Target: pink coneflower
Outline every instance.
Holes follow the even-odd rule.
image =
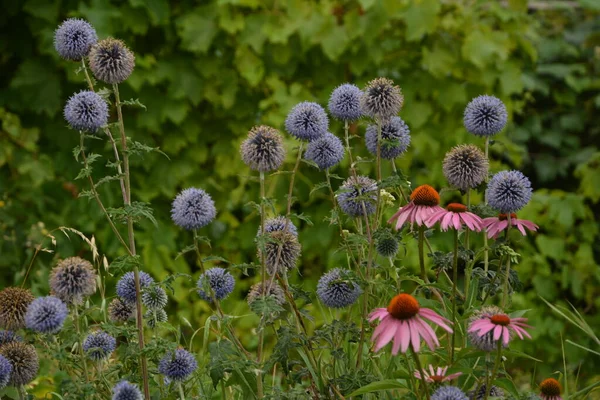
[[[540,387],[541,392],[540,397],[544,400],[562,400],[561,394],[562,388],[560,384],[556,379],[552,378],[548,378],[541,382]]]
[[[501,232],[507,229],[508,225],[508,221],[507,214],[500,214],[496,217],[487,218],[483,219],[483,227],[487,230],[488,238],[496,238],[499,234]],[[511,221],[511,225],[516,227],[521,232],[523,236],[526,236],[525,228],[531,231],[536,231],[539,227],[534,223],[528,220],[518,219],[515,213],[510,214]]]
[[[502,337],[503,342],[506,346],[509,343],[511,330],[516,333],[519,338],[523,340],[523,336],[531,337],[529,333],[523,328],[530,328],[532,327],[526,324],[527,318],[510,318],[507,314],[499,313],[473,321],[470,325],[468,332],[472,332],[476,333],[481,337],[488,333],[493,331],[493,340],[497,341]]]
[[[369,316],[369,321],[380,320],[380,324],[375,330],[373,334],[372,340],[376,342],[374,351],[377,351],[393,340],[392,354],[396,355],[400,349],[402,353],[406,353],[411,343],[414,351],[419,353],[420,347],[420,339],[423,338],[430,349],[433,350],[440,345],[437,337],[433,329],[423,320],[426,319],[452,334],[452,330],[449,326],[452,322],[428,308],[421,308],[418,302],[413,296],[404,293],[395,296],[390,302],[387,308],[376,308]]]
[[[425,221],[425,225],[429,228],[439,222],[442,231],[447,231],[450,227],[459,230],[464,223],[471,231],[481,231],[483,222],[481,218],[475,214],[467,211],[467,207],[465,205],[457,203],[449,203],[446,210],[442,209],[436,211]]]
[[[446,374],[448,367],[438,367],[436,370],[430,363],[428,372],[427,369],[424,369],[424,373],[426,382],[431,383],[440,383],[450,381],[462,375],[462,372],[458,372],[453,374],[447,375]],[[415,371],[414,376],[418,379],[422,379],[419,371]]]
[[[440,197],[437,191],[432,187],[428,185],[422,185],[413,190],[410,197],[411,201],[406,206],[402,207],[388,220],[388,224],[390,224],[395,220],[396,222],[395,229],[398,230],[402,228],[403,224],[407,222],[411,224],[415,223],[420,226],[425,224],[425,222],[433,213],[444,209],[439,206]]]

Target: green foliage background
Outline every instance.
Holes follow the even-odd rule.
[[[518,168],[531,178],[536,192],[532,202],[519,216],[540,224],[540,232],[518,242],[522,260],[517,269],[525,288],[514,299],[515,307],[529,310],[534,339],[518,348],[545,362],[537,367],[537,379],[562,368],[561,337],[594,349],[591,339],[548,309],[539,296],[555,304],[572,303],[600,331],[600,233],[597,219],[600,197],[600,78],[600,6],[592,0],[583,0],[565,9],[528,9],[526,2],[409,0],[309,1],[224,0],[205,2],[154,0],[49,2],[42,0],[3,3],[0,40],[0,202],[0,286],[20,284],[36,247],[50,229],[68,225],[95,237],[102,253],[111,261],[122,252],[95,203],[76,197],[86,183],[74,180],[79,170],[71,151],[78,143],[77,133],[67,129],[61,110],[70,94],[84,88],[83,75],[74,73],[78,66],[58,58],[52,44],[54,28],[69,15],[89,19],[101,37],[114,36],[123,39],[136,54],[136,70],[121,90],[123,99],[139,98],[148,110],[126,108],[126,130],[134,139],[163,150],[171,160],[155,153],[134,160],[132,180],[136,199],[152,203],[160,226],[142,224],[136,238],[145,269],[159,279],[178,271],[198,276],[192,259],[174,257],[192,238],[172,225],[169,217],[170,203],[180,189],[196,185],[211,192],[219,209],[218,221],[202,233],[213,239],[212,252],[239,264],[255,259],[254,237],[260,220],[248,203],[258,198],[258,186],[238,156],[238,146],[250,127],[259,123],[282,128],[286,114],[295,103],[309,99],[325,105],[332,88],[347,81],[362,86],[373,77],[388,76],[402,87],[406,104],[401,114],[412,130],[412,145],[398,165],[415,185],[430,183],[441,189],[445,184],[441,170],[442,157],[453,145],[465,142],[483,144],[462,128],[462,111],[471,98],[483,93],[498,95],[509,107],[510,123],[491,148],[492,169]],[[326,192],[308,193],[324,176],[304,164],[298,179],[294,212],[311,216],[314,226],[300,221],[303,248],[302,277],[297,280],[310,290],[323,271],[336,265],[336,229],[322,220],[331,211]],[[28,282],[36,294],[47,293],[47,270],[61,257],[90,254],[80,241],[60,236],[55,254],[42,253],[35,261]],[[171,322],[187,320],[198,327],[209,309],[191,290],[192,283],[179,280],[171,304]],[[566,343],[568,369],[573,374],[583,364],[582,377],[589,378],[600,370],[598,357]],[[253,279],[241,277],[235,295],[224,304],[231,314],[249,314],[243,298]],[[271,176],[268,195],[279,198],[278,209],[284,209],[287,175]],[[118,187],[113,182],[100,190],[108,205],[119,205]],[[408,255],[398,263],[416,271],[415,242],[407,239]],[[355,148],[364,155],[364,122],[352,127]],[[256,321],[247,316],[238,322],[251,348],[255,338],[249,331]],[[449,250],[449,237],[438,235],[434,247]],[[111,152],[98,141],[92,150],[109,157]],[[295,142],[288,139],[288,162],[293,162]],[[515,368],[532,372],[533,362],[525,361]],[[96,163],[97,177],[109,173]],[[340,135],[341,125],[332,122],[332,131]],[[365,174],[370,164],[360,164]]]

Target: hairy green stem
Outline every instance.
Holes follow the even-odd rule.
[[[259,333],[257,353],[258,372],[257,375],[257,394],[259,399],[263,397],[263,377],[262,368],[264,340],[265,335],[264,322],[264,315],[262,315],[259,328]],[[265,179],[264,172],[260,170],[260,209],[261,227],[260,225],[261,235],[264,235],[265,231]],[[268,291],[266,284],[266,274],[265,251],[260,251],[261,257],[262,277],[261,279],[262,293],[261,297],[266,298]]]
[[[425,392],[425,396],[427,400],[430,400],[430,398],[428,386],[425,377],[424,369],[423,369],[421,364],[417,353],[413,350],[412,345],[412,344],[408,346],[410,348],[413,355],[414,361],[415,359],[416,366],[419,371],[421,378],[421,379],[423,386],[423,391]]]
[[[424,255],[424,246],[425,236],[424,234],[425,230],[424,226],[419,226],[418,235],[418,244],[419,262],[421,273],[422,278],[425,283],[429,283],[426,270],[425,268]]]
[[[458,268],[458,230],[454,230],[454,241],[453,264],[453,274],[452,297],[452,319],[454,324],[454,328],[452,332],[451,340],[450,357],[450,364],[452,364],[454,359],[455,345],[456,329],[457,323],[456,308],[456,304],[458,299],[457,292]]]
[[[487,274],[489,266],[489,257],[488,240],[487,229],[483,227],[482,231],[483,235],[484,247],[484,270]],[[489,161],[489,137],[486,137],[485,142],[485,158]],[[487,205],[487,190],[484,195],[484,201]],[[488,177],[486,174],[485,182],[488,183]]]
[[[74,321],[78,339],[79,352],[83,366],[86,382],[89,383],[90,381],[85,354],[83,348],[83,341],[80,323],[78,308],[76,305],[72,308],[74,309],[73,316]]]
[[[181,400],[186,400],[184,391],[183,386],[181,382],[179,382],[177,383],[180,399]]]
[[[491,377],[491,379],[486,379],[486,391],[485,395],[484,400],[487,400],[490,394],[493,383],[497,375],[499,367],[501,362],[502,355],[502,340],[498,340],[497,343],[497,354],[494,366]],[[486,378],[488,378],[487,375]]]
[[[509,287],[509,280],[511,265],[511,260],[510,255],[507,256],[506,273],[503,288],[502,308],[505,309],[508,297]],[[510,213],[507,213],[507,221],[508,223],[506,233],[506,241],[509,245],[509,235],[512,223]],[[498,267],[501,268],[501,265]]]
[[[349,142],[349,125],[348,121],[345,121],[344,124],[345,141],[346,147],[346,151],[348,154],[350,162],[350,171],[352,175],[356,177],[357,176],[352,155],[351,148]]]

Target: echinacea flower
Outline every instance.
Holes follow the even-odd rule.
[[[468,400],[468,397],[458,387],[452,386],[442,386],[437,389],[431,396],[431,400]]]
[[[432,351],[440,345],[434,330],[426,323],[426,319],[450,333],[452,329],[449,325],[453,323],[429,308],[421,308],[416,298],[408,294],[403,293],[395,296],[390,302],[387,308],[376,308],[369,316],[369,321],[379,320],[380,323],[373,333],[372,339],[375,343],[374,351],[377,351],[393,340],[392,354],[396,355],[400,351],[405,354],[410,344],[415,352],[419,352],[421,337],[425,340],[426,344]]]
[[[477,136],[484,137],[489,137],[495,135],[505,127],[508,117],[506,108],[503,102],[494,96],[483,95],[475,98],[466,106],[464,113],[464,125],[468,132]]]
[[[531,339],[531,335],[523,328],[530,328],[532,327],[526,324],[527,318],[511,318],[502,312],[473,321],[470,325],[468,331],[470,333],[472,332],[478,334],[480,337],[488,333],[493,331],[493,340],[498,341],[501,337],[504,345],[509,343],[511,336],[511,331],[515,333],[520,339],[524,339],[523,335]]]
[[[345,151],[341,140],[336,136],[329,132],[326,132],[325,134],[309,143],[304,156],[306,160],[313,161],[321,171],[334,167],[343,159]]]
[[[406,206],[402,207],[388,220],[388,224],[395,222],[395,229],[400,230],[405,223],[413,224],[415,223],[420,226],[424,225],[428,218],[438,211],[446,211],[439,206],[440,197],[437,191],[432,187],[428,185],[422,185],[413,190],[410,196],[411,201]]]
[[[482,227],[486,229],[489,238],[495,238],[503,231],[507,229],[508,225],[508,214],[499,214],[498,217],[491,217],[483,219]],[[525,228],[534,232],[539,228],[536,224],[528,220],[518,219],[515,213],[510,214],[511,225],[517,228],[523,236],[526,236]]]
[[[556,379],[552,378],[548,378],[540,383],[540,390],[541,392],[540,397],[544,400],[562,400],[561,394],[562,388],[560,383]]]
[[[90,68],[94,76],[99,80],[109,84],[117,84],[126,80],[131,74],[135,65],[135,57],[132,51],[120,40],[112,38],[107,38],[98,42],[91,47],[89,54],[89,62]]]
[[[39,369],[39,359],[34,346],[32,345],[21,342],[12,342],[0,347],[0,354],[6,358],[11,364],[13,368],[9,380],[9,385],[16,386],[26,385],[36,377]]]
[[[278,169],[284,161],[286,152],[283,144],[283,140],[281,135],[277,129],[264,125],[254,127],[249,131],[247,139],[240,145],[240,152],[243,162],[253,170],[263,172],[269,172]]]
[[[181,382],[188,378],[197,368],[197,362],[194,355],[183,349],[179,348],[173,352],[169,352],[160,360],[158,368],[160,373],[172,381]]]
[[[318,282],[316,292],[322,303],[331,308],[343,308],[351,305],[355,303],[362,293],[361,287],[354,280],[350,271],[336,268],[322,275]]]
[[[398,114],[403,105],[404,98],[398,85],[397,87],[392,80],[381,77],[370,81],[364,89],[361,99],[361,106],[364,114],[383,122]]]
[[[176,196],[172,204],[171,217],[174,223],[180,227],[189,230],[194,230],[199,229],[207,225],[214,220],[216,214],[216,210],[214,202],[210,195],[202,189],[192,187],[184,190]]]
[[[114,386],[112,390],[113,395],[112,400],[143,400],[143,396],[139,388],[135,385],[127,381],[121,381]]]
[[[95,30],[90,23],[81,19],[71,18],[64,21],[56,30],[54,36],[54,46],[59,55],[64,59],[72,61],[79,61],[89,53],[90,49],[97,41],[97,35]]]
[[[467,226],[469,230],[479,232],[482,228],[482,219],[475,214],[467,211],[467,207],[465,205],[457,203],[449,203],[446,210],[442,209],[436,211],[425,221],[425,225],[429,228],[439,222],[442,231],[446,231],[450,228],[454,228],[455,230],[459,230],[463,224]]]
[[[524,207],[530,200],[532,196],[532,191],[531,183],[527,177],[519,171],[515,170],[509,171],[501,171],[492,176],[488,185],[486,193],[488,200],[488,204],[493,208],[504,214],[516,212]]]
[[[339,120],[348,122],[357,120],[362,116],[362,112],[360,104],[360,100],[363,92],[356,86],[352,84],[347,83],[339,86],[332,92],[328,104],[328,108],[333,117]]]
[[[469,342],[476,348],[481,351],[490,352],[497,350],[498,344],[498,340],[494,340],[494,331],[489,331],[489,332],[481,336],[476,332],[468,332]],[[474,313],[469,320],[469,324],[479,320],[489,319],[491,316],[502,313],[501,309],[496,306],[486,306]],[[504,348],[508,345],[502,344]]]
[[[462,375],[462,372],[458,372],[453,374],[445,375],[449,367],[438,367],[436,370],[430,363],[428,371],[426,367],[424,370],[424,374],[426,382],[431,383],[438,383],[447,382],[452,380]],[[420,371],[415,371],[414,376],[418,379],[422,379]]]
[[[301,102],[292,109],[286,118],[285,125],[287,131],[298,140],[307,141],[312,141],[322,136],[327,132],[329,124],[328,118],[324,109],[319,104],[312,102]]]
[[[410,130],[407,124],[399,117],[393,116],[386,123],[381,125],[381,136],[382,142],[380,146],[380,154],[381,158],[391,160],[405,153],[411,141]],[[376,124],[372,124],[367,127],[365,135],[365,141],[367,149],[372,155],[377,156],[378,128]]]

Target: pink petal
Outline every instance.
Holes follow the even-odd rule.
[[[413,349],[417,354],[420,350],[420,338],[419,331],[416,326],[413,318],[412,318],[407,321],[407,323],[409,328]]]
[[[432,376],[436,375],[434,368],[432,364],[430,364],[429,367],[430,372],[430,376]]]
[[[400,348],[401,343],[402,339],[402,333],[403,335],[402,329],[397,329],[396,333],[394,337],[392,348],[392,355],[397,355]],[[401,327],[401,322],[399,322],[399,323]]]
[[[486,218],[482,220],[482,226],[486,228],[488,228],[499,220],[495,217],[489,217],[491,218]]]
[[[516,332],[521,332],[522,334],[530,339],[532,338],[530,334],[525,330],[522,328],[517,326],[513,326],[513,330]]]
[[[429,228],[430,228],[441,219],[444,215],[444,211],[440,211],[438,210],[433,213],[429,216],[425,222],[425,225]]]
[[[374,350],[377,351],[389,343],[394,336],[396,332],[399,327],[397,321],[392,319],[386,325],[386,327],[378,338]]]
[[[439,342],[436,335],[434,331],[426,322],[421,319],[417,317],[417,322],[421,335],[425,341],[428,347],[433,351],[438,345],[439,347]]]
[[[449,381],[457,378],[462,375],[462,372],[459,372],[451,374],[447,376],[446,376],[444,380],[447,381]]]
[[[503,339],[504,345],[508,345],[510,338],[510,333],[508,328],[504,327],[503,328]]]
[[[426,308],[421,308],[419,312],[420,315],[425,318],[428,319],[435,324],[441,327],[448,332],[451,333],[454,331],[447,325],[452,323],[450,321],[442,317],[438,314],[431,310]]]
[[[503,327],[500,325],[496,325],[493,331],[493,340],[498,341],[501,336],[503,331]]]
[[[447,368],[448,367],[443,368],[439,367],[437,369],[437,373],[433,375],[443,376],[445,375]]]
[[[535,224],[533,222],[526,220],[519,220],[521,223],[523,225],[528,229],[532,231],[537,231],[537,230],[539,227]]]
[[[472,322],[469,327],[468,332],[474,332],[480,330],[484,327],[487,327],[488,325],[495,326],[487,319],[479,319]]]
[[[460,213],[452,213],[454,214],[452,217],[452,221],[455,229],[458,230],[460,229],[462,225],[461,222],[461,218],[459,214]]]
[[[423,225],[423,220],[427,218],[428,216],[427,212],[423,210],[423,207],[425,206],[416,206],[415,219],[416,223],[420,226]]]
[[[386,308],[377,308],[369,314],[369,321],[372,322],[376,319],[382,320],[380,319],[382,319],[389,314]]]
[[[398,330],[402,332],[401,335],[401,352],[404,353],[407,351],[410,343],[410,329],[407,322],[402,320],[401,325],[400,329]]]
[[[447,212],[449,213],[445,214],[441,222],[441,226],[442,230],[447,231],[450,224],[452,220],[452,214],[451,212]]]
[[[389,321],[389,317],[384,317],[380,322],[378,326],[375,329],[372,336],[372,340],[375,340],[383,331],[387,329],[388,325],[394,321]]]
[[[421,376],[420,372],[419,371],[415,371],[414,374],[414,376],[418,379],[422,379]]]
[[[525,230],[523,226],[524,225],[519,222],[521,221],[514,221],[516,222],[512,225],[515,225],[519,231],[520,231],[523,236],[526,236],[526,234]]]

